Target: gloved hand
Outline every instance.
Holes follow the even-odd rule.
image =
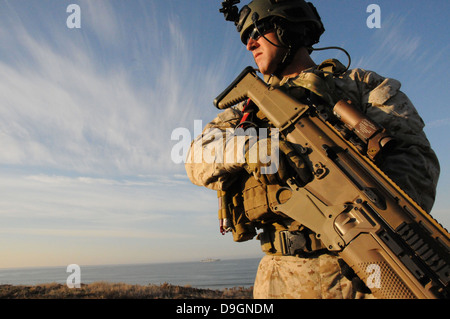
[[[267,185],[274,184],[282,184],[288,177],[284,159],[279,150],[279,141],[276,139],[275,143],[272,138],[266,138],[262,139],[258,139],[252,146],[251,144],[245,154],[245,161],[246,163],[245,168],[248,173],[252,174],[263,183]]]
[[[307,162],[303,156],[299,154],[299,152],[295,150],[294,146],[290,143],[284,140],[280,140],[279,145],[280,149],[284,156],[289,166],[294,172],[297,178],[297,182],[302,186],[305,185],[312,180],[313,176],[312,171],[308,165]]]
[[[303,157],[299,155],[290,143],[280,139],[272,137],[261,139],[251,145],[245,154],[246,163],[245,167],[248,172],[267,185],[276,184],[284,184],[288,178],[296,175],[298,181],[302,184],[306,184],[312,179],[312,175],[311,171]]]

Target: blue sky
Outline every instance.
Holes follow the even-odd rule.
[[[187,179],[183,165],[172,162],[171,149],[177,143],[170,138],[174,129],[182,127],[194,132],[194,121],[209,122],[217,113],[211,102],[247,65],[254,65],[251,57],[242,45],[232,23],[227,23],[218,11],[221,1],[203,0],[95,0],[0,0],[0,236],[0,268],[13,267],[131,263],[197,260],[209,257],[225,258],[261,256],[258,241],[235,244],[230,235],[223,237],[218,232],[216,193],[193,185]],[[353,58],[352,67],[361,67],[401,81],[403,90],[414,103],[426,124],[426,132],[439,158],[442,170],[436,203],[432,213],[444,226],[450,227],[448,209],[450,205],[449,146],[450,110],[447,105],[450,98],[447,70],[450,69],[448,23],[449,2],[445,0],[425,1],[405,1],[315,0],[315,4],[323,19],[326,31],[319,46],[339,45],[348,50]],[[366,7],[373,2],[381,7],[381,29],[368,29]],[[81,9],[81,29],[69,29],[66,24],[68,4],[78,4]],[[337,51],[312,53],[316,63],[333,56],[345,62],[345,56]]]

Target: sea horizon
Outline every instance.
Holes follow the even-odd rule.
[[[80,284],[86,284],[97,282],[124,283],[142,285],[167,283],[172,285],[189,286],[197,288],[220,289],[238,287],[249,287],[253,284],[260,257],[247,257],[243,258],[221,258],[217,261],[203,262],[202,260],[162,262],[132,263],[117,264],[79,265],[80,275]],[[0,268],[0,285],[35,285],[53,283],[66,284],[69,276],[73,273],[67,271],[68,264],[63,266],[37,266],[10,268]]]
[[[217,259],[220,261],[234,260],[257,259],[261,259],[263,256],[257,256],[253,257],[230,257],[220,258],[206,257],[202,259],[190,260],[159,261],[135,262],[114,263],[96,264],[77,264],[81,267],[91,267],[112,266],[117,266],[138,265],[142,265],[165,264],[188,263],[193,263],[202,262],[207,259]],[[57,268],[66,267],[70,264],[65,265],[61,264],[62,265],[51,265],[29,266],[2,267],[0,267],[0,271],[5,270],[11,270],[15,269],[20,270],[39,268]]]

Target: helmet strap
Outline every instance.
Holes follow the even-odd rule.
[[[291,64],[295,55],[298,50],[298,47],[294,47],[290,46],[286,49],[288,50],[284,56],[282,60],[278,65],[276,71],[275,69],[274,75],[279,76],[285,70],[287,66]]]
[[[274,74],[274,75],[279,76],[284,70],[293,60],[295,55],[300,47],[301,46],[296,43],[286,43],[286,29],[276,23],[274,23],[274,25],[278,39],[282,46],[278,46],[278,47],[282,47],[287,49],[287,51],[283,58],[279,64]]]

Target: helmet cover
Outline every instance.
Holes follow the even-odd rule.
[[[315,7],[309,2],[302,0],[252,0],[249,4],[244,6],[239,12],[239,16],[236,22],[237,29],[240,33],[241,41],[246,44],[249,34],[253,29],[256,24],[272,19],[285,22],[290,26],[290,31],[302,33],[305,32],[305,27],[308,28],[309,37],[310,39],[306,45],[312,45],[319,42],[320,37],[325,30],[320,18]]]

